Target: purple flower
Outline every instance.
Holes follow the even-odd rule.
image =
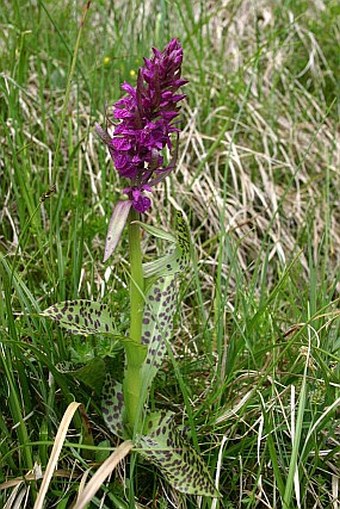
[[[165,147],[172,148],[171,134],[179,131],[174,122],[179,113],[180,108],[178,104],[186,95],[177,93],[179,88],[188,82],[181,78],[181,68],[183,56],[183,51],[178,39],[172,39],[163,51],[153,48],[154,56],[150,59],[144,59],[144,66],[139,70],[136,88],[125,82],[121,87],[127,94],[113,105],[113,117],[119,121],[114,129],[113,138],[97,124],[96,129],[98,134],[108,147],[115,166],[120,176],[130,180],[130,186],[124,191],[132,202],[132,207],[139,212],[144,212],[150,208],[151,200],[143,195],[143,191],[151,191],[153,186],[167,176],[174,166],[174,160],[165,168],[162,152]]]
[[[104,261],[108,258],[117,244],[131,206],[141,214],[151,208],[151,199],[143,194],[152,191],[152,187],[162,180],[171,172],[175,165],[177,145],[175,149],[175,155],[167,166],[164,164],[163,151],[166,147],[171,150],[173,146],[171,135],[179,131],[174,121],[179,114],[180,107],[178,103],[185,98],[184,94],[178,93],[178,89],[188,82],[180,76],[183,56],[183,51],[178,39],[172,39],[163,51],[153,48],[153,57],[149,59],[144,58],[144,66],[139,69],[136,88],[126,82],[121,87],[127,93],[113,105],[113,117],[117,120],[112,138],[108,132],[96,124],[96,130],[98,134],[108,147],[115,166],[120,176],[129,180],[131,184],[122,191],[129,196],[125,206],[117,204],[118,210],[114,210],[110,223]],[[110,236],[110,246],[107,245]]]

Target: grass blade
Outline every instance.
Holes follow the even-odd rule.
[[[33,509],[42,509],[44,504],[46,494],[51,480],[56,467],[67,432],[68,428],[75,413],[81,404],[76,402],[72,402],[67,408],[65,412],[62,420],[58,429],[54,444],[48,464],[42,482],[35,504]]]
[[[127,456],[131,450],[133,446],[133,441],[125,441],[119,446],[115,452],[110,455],[107,459],[100,467],[96,473],[89,482],[84,489],[84,490],[80,495],[73,509],[83,509],[89,503],[96,493],[101,487],[105,480],[111,473],[115,469],[119,462],[123,460]]]

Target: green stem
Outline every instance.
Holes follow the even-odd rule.
[[[139,220],[139,215],[136,211],[132,210],[129,216],[129,241],[131,278],[130,283],[130,342],[126,346],[126,356],[127,360],[123,386],[128,425],[130,426],[131,431],[136,431],[138,427],[140,412],[142,407],[141,400],[142,383],[141,376],[141,367],[144,359],[143,350],[141,347],[141,340],[144,300],[144,281],[142,265],[142,256],[139,225],[133,222]]]
[[[130,303],[131,309],[130,314],[131,318],[130,327],[130,338],[134,342],[140,344],[141,340],[142,325],[144,301],[143,290],[144,292],[144,281],[142,263],[142,255],[140,237],[140,226],[134,222],[139,220],[139,215],[135,210],[131,210],[129,218],[129,239],[130,261],[131,278],[130,285]]]

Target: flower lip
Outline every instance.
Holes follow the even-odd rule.
[[[143,195],[143,191],[152,191],[151,187],[148,185],[143,185],[140,187],[130,187],[123,189],[123,193],[128,195],[132,203],[132,207],[137,211],[143,213],[147,211],[151,206],[151,202],[150,198]]]

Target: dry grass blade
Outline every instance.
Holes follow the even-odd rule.
[[[4,482],[0,484],[0,491],[5,490],[11,488],[23,483],[27,483],[30,481],[35,481],[39,479],[43,478],[43,474],[39,475],[31,472],[23,476],[15,478]],[[73,472],[63,469],[61,469],[54,472],[53,477],[56,478],[68,478],[70,479],[79,475],[78,473]]]
[[[84,490],[80,495],[73,509],[84,509],[91,500],[95,494],[100,488],[105,480],[110,474],[121,460],[130,452],[133,446],[133,441],[125,441],[119,446],[115,452],[110,455],[107,459],[101,466],[86,486]]]
[[[58,429],[54,444],[48,464],[42,482],[35,504],[33,509],[42,509],[44,500],[46,494],[58,460],[66,435],[69,426],[74,414],[79,407],[81,403],[73,402],[68,406]]]
[[[22,484],[15,487],[6,503],[3,507],[3,509],[20,509],[21,507],[25,507],[25,503],[24,499],[26,498],[26,503],[27,501],[27,496],[29,492],[29,486],[23,486],[23,481]]]

